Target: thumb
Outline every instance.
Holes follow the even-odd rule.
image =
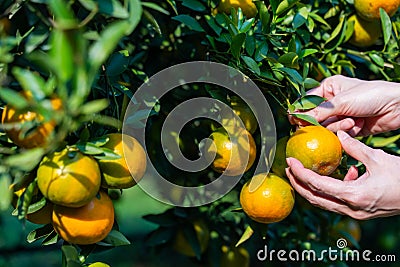
[[[339,131],[338,130],[337,135],[340,141],[345,152],[355,159],[359,160],[360,161],[366,165],[371,162],[371,156],[374,155],[374,150],[358,140],[353,138],[349,135],[343,131]]]

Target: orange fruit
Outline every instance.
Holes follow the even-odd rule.
[[[368,21],[364,20],[360,17],[354,13],[348,20],[349,23],[354,21],[354,31],[349,43],[355,46],[360,47],[367,47],[375,44],[381,35],[382,30],[381,25],[379,21]]]
[[[342,220],[341,220],[335,225],[333,226],[332,231],[332,236],[335,238],[345,238],[350,246],[352,246],[355,244],[352,244],[351,239],[350,241],[348,237],[345,236],[347,235],[351,236],[357,243],[361,240],[361,228],[359,224],[356,220],[350,218],[346,218]]]
[[[43,117],[35,112],[31,111],[21,111],[17,110],[10,105],[6,105],[3,110],[1,122],[4,123],[18,123],[31,122],[33,121],[37,122],[37,126],[29,130],[25,133],[18,127],[6,130],[7,136],[17,145],[23,148],[27,148],[42,147],[46,146],[50,142],[50,138],[54,131],[57,123],[53,120],[49,121],[44,121]],[[53,110],[60,110],[62,105],[61,99],[57,98],[50,99]],[[30,98],[29,93],[23,92],[24,97],[28,99]]]
[[[256,157],[256,147],[255,142],[251,134],[246,129],[239,127],[229,126],[224,128],[222,127],[218,128],[208,137],[213,140],[213,143],[206,147],[206,159],[213,159],[211,167],[216,171],[220,173],[223,173],[228,176],[235,176],[243,174],[246,171],[253,165]],[[217,154],[214,159],[212,158],[213,153]]]
[[[389,16],[393,16],[398,9],[400,5],[400,1],[398,0],[354,0],[354,6],[358,15],[364,19],[370,21],[375,20],[379,20],[380,18],[380,13],[379,9],[381,8],[384,9]]]
[[[70,207],[80,207],[89,203],[99,190],[101,181],[100,171],[97,162],[91,157],[85,155],[78,151],[74,151],[67,149],[65,149],[60,152],[55,152],[45,157],[41,162],[37,171],[38,186],[43,195],[48,199],[55,204]]]
[[[133,137],[123,134],[113,133],[106,136],[110,139],[103,147],[111,149],[115,153],[121,156],[121,158],[112,160],[99,160],[99,166],[102,173],[102,186],[106,188],[110,188],[125,189],[133,186],[143,177],[146,170],[146,154],[140,143]]]
[[[253,134],[256,130],[258,126],[258,124],[257,120],[250,107],[243,101],[240,98],[236,97],[232,97],[231,104],[232,110],[241,120],[243,124],[248,131]],[[232,124],[236,125],[236,126],[240,127],[240,122],[236,122],[234,118],[228,118],[222,120],[222,124],[228,126]]]
[[[329,175],[337,168],[340,163],[342,155],[342,151],[341,144],[336,135],[327,129],[321,126],[308,126],[298,129],[289,139],[286,148],[286,158],[292,157],[298,159],[304,166],[304,167],[312,170],[322,175]]]
[[[173,243],[173,249],[178,252],[186,256],[195,258],[196,254],[189,242],[182,229],[179,229],[174,238]],[[210,234],[209,229],[206,223],[201,219],[193,221],[193,227],[196,233],[196,236],[200,246],[200,250],[202,254],[207,248],[209,242]]]
[[[218,12],[227,13],[225,14],[230,14],[232,8],[236,9],[236,10],[240,7],[243,13],[247,18],[251,18],[255,17],[257,13],[257,9],[255,5],[252,0],[221,0],[216,10]]]
[[[245,248],[241,247],[229,247],[224,245],[223,247],[222,245],[222,255],[220,261],[220,266],[223,267],[249,267],[250,265],[250,257],[249,253]]]
[[[91,264],[87,267],[109,267],[111,266],[107,264],[102,262],[96,262]]]
[[[50,201],[46,201],[46,203],[43,207],[38,210],[34,211],[31,212],[29,207],[27,212],[26,219],[31,222],[37,224],[47,224],[51,223],[51,219],[53,210],[53,205]],[[12,203],[15,209],[17,207],[18,199],[23,194],[26,189],[26,187],[22,187],[22,188],[14,192],[15,197],[14,198],[12,202]],[[33,207],[32,205],[37,202],[41,200],[42,196],[39,191],[36,187],[33,193],[30,206]]]
[[[286,145],[289,138],[289,136],[286,136],[281,138],[277,141],[276,146],[275,156],[271,167],[271,171],[281,177],[285,177],[287,175],[286,174],[285,170],[288,166],[286,162]]]
[[[256,175],[243,185],[240,195],[240,203],[244,212],[253,220],[260,223],[271,223],[278,222],[286,218],[291,212],[293,208],[295,200],[294,190],[290,184],[284,179],[272,173],[261,173]]]
[[[98,196],[93,197],[90,202],[83,206],[78,208],[73,208],[56,205],[54,206],[54,210],[52,216],[52,223],[55,230],[61,238],[70,243],[74,244],[85,245],[97,243],[105,238],[111,230],[114,222],[114,209],[112,201],[105,192],[100,191]]]

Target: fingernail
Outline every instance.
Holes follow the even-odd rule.
[[[286,158],[286,161],[289,166],[291,165],[291,159],[290,158]]]
[[[341,130],[340,129],[337,133],[337,135],[340,140],[341,141],[342,141],[346,140],[349,136],[348,134]]]

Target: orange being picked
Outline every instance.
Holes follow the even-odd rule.
[[[26,219],[31,222],[37,224],[47,224],[51,223],[51,219],[53,210],[53,204],[47,200],[45,205],[39,209],[37,210],[35,207],[36,203],[41,200],[43,196],[41,194],[39,190],[38,190],[36,186],[33,192],[30,206],[27,212]],[[14,197],[12,203],[15,209],[17,206],[18,200],[26,190],[25,186],[21,188],[14,192]]]
[[[292,157],[298,159],[304,166],[304,167],[312,170],[322,175],[329,175],[337,168],[340,163],[342,155],[342,149],[341,144],[337,136],[327,129],[321,126],[308,126],[298,129],[289,139],[286,148],[286,158]]]
[[[41,162],[37,171],[37,181],[39,189],[45,197],[55,204],[70,207],[80,207],[85,205],[90,202],[99,190],[101,181],[100,171],[97,163],[93,158],[78,151],[65,149],[61,151],[52,153],[44,158]]]
[[[222,251],[222,255],[220,261],[220,267],[249,267],[250,265],[250,257],[249,253],[245,248],[241,247],[237,247],[233,246],[229,247],[224,245],[221,249]]]
[[[380,21],[367,21],[363,19],[356,14],[353,14],[348,20],[349,23],[354,22],[354,29],[353,34],[349,42],[351,44],[358,47],[367,47],[372,45],[376,43],[380,36],[382,31]]]
[[[56,126],[56,122],[52,120],[50,121],[44,121],[43,117],[35,112],[31,111],[21,111],[17,110],[10,105],[6,105],[3,110],[1,122],[4,123],[12,123],[37,122],[37,126],[31,129],[29,129],[25,134],[20,127],[16,127],[11,129],[7,129],[6,132],[7,136],[17,145],[23,148],[27,148],[42,147],[46,146],[50,140],[51,135],[53,134]],[[50,100],[53,110],[60,110],[62,105],[61,99],[57,98],[53,98]],[[30,93],[24,92],[22,94],[26,99],[30,99]]]
[[[144,175],[146,168],[146,154],[140,143],[134,138],[128,135],[115,133],[106,135],[110,139],[103,147],[111,149],[115,153],[121,156],[119,159],[109,160],[99,160],[99,164],[102,175],[102,187],[108,188],[125,189],[134,186]]]
[[[286,172],[285,170],[288,166],[286,162],[286,145],[289,138],[289,136],[286,136],[281,138],[277,141],[276,146],[275,156],[271,167],[271,171],[281,177],[285,177],[286,176]]]
[[[208,137],[213,140],[213,144],[210,144],[206,149],[205,157],[208,159],[213,159],[211,166],[216,172],[223,173],[228,176],[235,176],[243,174],[246,171],[253,165],[256,157],[256,147],[255,142],[251,134],[245,129],[241,127],[231,126],[221,127],[217,129]],[[211,158],[214,152],[215,154],[215,158]]]
[[[184,233],[183,229],[179,229],[175,236],[173,240],[173,244],[172,246],[174,250],[186,256],[195,258],[196,254],[187,238]],[[193,220],[193,227],[195,231],[198,242],[200,246],[200,252],[203,253],[207,248],[209,243],[210,235],[209,229],[205,221],[201,219]]]
[[[400,1],[398,0],[354,0],[354,6],[358,15],[362,17],[365,20],[371,21],[374,20],[379,20],[380,18],[380,12],[379,10],[380,8],[384,9],[389,16],[393,16],[396,12],[398,9],[400,5]]]
[[[278,222],[286,218],[292,211],[295,201],[295,195],[292,186],[284,179],[272,173],[261,173],[256,175],[243,185],[240,195],[240,203],[244,212],[253,220],[260,223],[271,223]]]
[[[257,13],[257,9],[255,5],[252,0],[221,0],[216,10],[217,14],[219,12],[230,14],[232,8],[236,9],[236,10],[240,7],[243,13],[247,18],[251,18],[255,17]]]
[[[52,223],[55,230],[60,237],[66,241],[73,244],[83,245],[94,244],[104,239],[111,230],[114,222],[114,209],[112,201],[105,192],[100,191],[98,195],[92,198],[90,202],[83,206],[78,208],[73,208],[56,205],[54,206],[54,210],[52,216]]]

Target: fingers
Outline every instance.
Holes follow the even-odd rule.
[[[287,163],[290,169],[286,172],[292,184],[295,184],[297,180],[298,180],[307,187],[316,192],[322,192],[327,195],[334,196],[340,200],[344,200],[346,195],[346,191],[343,187],[346,185],[342,181],[326,176],[322,176],[316,173],[311,170],[304,168],[300,161],[294,158],[288,158]]]
[[[341,143],[343,148],[346,152],[348,154],[352,157],[360,161],[365,164],[368,169],[368,165],[372,164],[371,156],[375,154],[375,150],[367,146],[361,142],[351,137],[346,133],[342,131],[337,131],[337,135]]]
[[[344,181],[349,181],[356,180],[358,177],[358,171],[357,167],[353,166],[351,166],[348,171],[343,180]]]

